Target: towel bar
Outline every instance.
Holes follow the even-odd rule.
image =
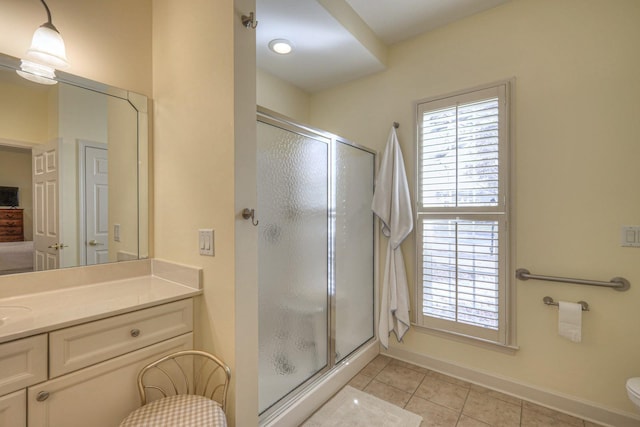
[[[546,296],[543,299],[544,304],[548,305],[559,306],[559,303],[554,301],[552,297]],[[582,311],[590,311],[589,305],[587,302],[583,301],[576,302],[582,306]]]
[[[627,279],[620,277],[615,277],[608,282],[591,280],[548,276],[531,274],[527,269],[521,268],[516,270],[516,278],[523,281],[530,279],[550,281],[567,283],[587,285],[604,287],[608,287],[618,291],[627,291],[630,287],[630,283]]]

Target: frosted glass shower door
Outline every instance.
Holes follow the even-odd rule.
[[[257,212],[259,237],[258,244],[259,306],[259,412],[263,412],[287,394],[328,366],[328,296],[329,189],[328,178],[329,140],[297,132],[259,121],[257,126],[258,200]]]
[[[335,240],[335,349],[336,364],[374,336],[374,219],[371,207],[373,198],[375,157],[373,153],[355,146],[337,141],[335,148],[335,209],[336,213]]]

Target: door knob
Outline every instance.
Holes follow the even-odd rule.
[[[68,247],[68,245],[64,245],[63,243],[56,243],[52,245],[49,245],[48,248],[54,249],[59,250],[57,249],[62,249],[66,247]]]
[[[90,246],[95,246],[104,245],[103,243],[99,243],[96,239],[92,240],[88,242]]]

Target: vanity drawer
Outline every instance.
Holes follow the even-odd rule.
[[[6,343],[0,344],[0,395],[4,395],[20,389],[47,380],[47,343],[46,334],[35,336]]]
[[[179,301],[68,328],[49,333],[50,378],[56,377],[159,342],[192,331],[193,327],[193,312],[192,299]]]

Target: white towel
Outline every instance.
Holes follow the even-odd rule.
[[[399,342],[410,326],[408,286],[403,256],[400,246],[402,242],[411,232],[413,228],[413,217],[409,190],[403,158],[397,137],[395,128],[392,128],[380,164],[372,206],[372,211],[382,220],[382,233],[389,238],[381,296],[381,307],[378,331],[379,339],[384,347],[388,349],[388,338],[391,331],[395,333]]]
[[[558,318],[559,322],[558,325],[559,335],[574,342],[581,342],[582,316],[582,306],[581,304],[559,301],[559,314]]]

